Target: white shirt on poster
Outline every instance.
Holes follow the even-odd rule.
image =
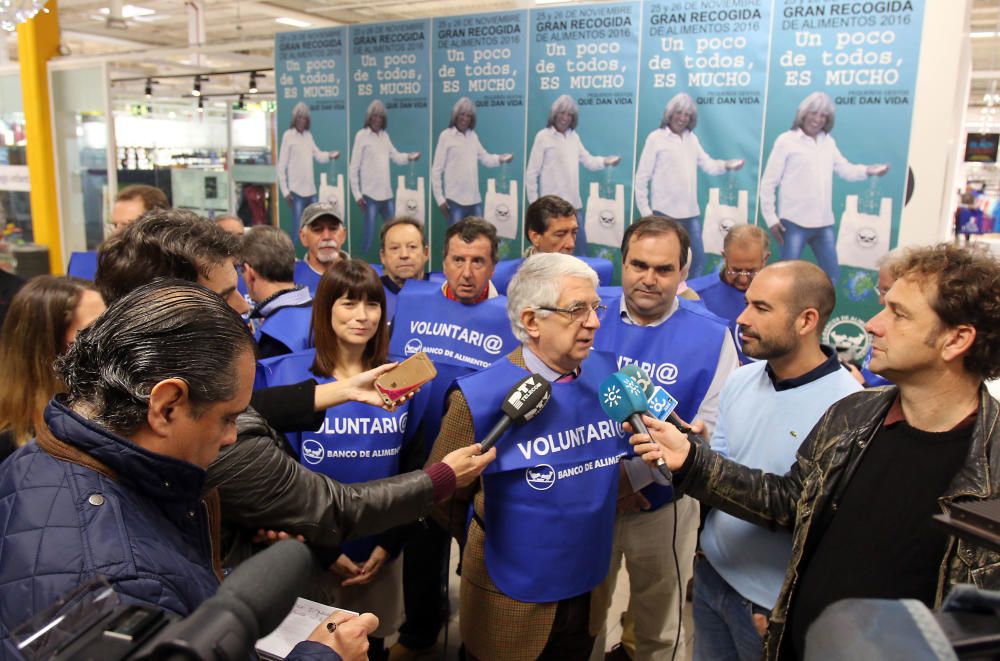
[[[441,132],[434,155],[431,180],[435,200],[439,207],[449,199],[463,206],[475,205],[482,201],[479,185],[478,166],[477,161],[486,167],[496,167],[500,165],[500,156],[486,152],[474,130],[469,129],[463,133],[454,127],[450,127]]]
[[[546,195],[556,195],[568,201],[578,210],[583,207],[579,189],[579,164],[590,170],[597,171],[605,168],[604,158],[591,155],[585,148],[576,132],[569,128],[564,134],[551,127],[539,130],[535,137],[525,172],[525,186],[528,202],[534,202],[538,197]]]
[[[776,225],[782,218],[806,228],[819,228],[833,225],[832,192],[834,173],[848,181],[862,181],[868,176],[867,166],[850,163],[839,151],[833,137],[822,131],[813,140],[799,128],[782,133],[776,140],[764,170],[760,185],[760,202],[762,214],[769,228]],[[775,191],[779,188],[776,207]]]
[[[396,150],[385,129],[376,133],[366,127],[357,132],[351,154],[349,169],[350,187],[355,200],[360,200],[363,194],[376,201],[383,201],[393,198],[389,164],[390,158],[396,165],[406,165],[409,161],[409,155]]]
[[[291,192],[304,198],[317,194],[312,160],[325,164],[331,159],[329,153],[319,149],[315,143],[310,131],[300,132],[293,128],[289,128],[283,134],[279,151],[278,166],[279,187],[282,197],[287,197]]]
[[[726,172],[726,161],[713,159],[703,149],[697,136],[687,129],[678,135],[668,128],[662,128],[653,131],[648,135],[639,160],[634,182],[636,203],[642,216],[647,216],[656,211],[676,219],[684,219],[698,216],[700,212],[697,196],[697,168],[699,167],[709,175],[718,175]]]

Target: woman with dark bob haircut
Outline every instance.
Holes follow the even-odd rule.
[[[295,383],[312,377],[320,384],[349,378],[387,362],[388,344],[385,295],[379,276],[365,261],[345,258],[326,271],[319,282],[313,304],[312,331],[315,349],[264,360],[261,364],[268,386]],[[423,450],[415,435],[426,400],[420,394],[391,410],[353,401],[327,410],[325,420],[319,431],[288,434],[289,442],[303,465],[343,483],[354,483],[392,476],[422,466]],[[340,549],[329,557],[329,571],[322,578],[322,599],[338,607],[359,612],[374,612],[381,624],[370,639],[370,659],[385,659],[384,637],[396,632],[402,621],[402,563],[394,561],[402,546],[406,530],[397,528],[377,536],[344,542]]]
[[[0,383],[4,384],[0,392],[0,460],[32,438],[42,424],[42,412],[53,396],[64,388],[53,367],[54,360],[64,353],[80,331],[100,315],[105,309],[104,300],[91,282],[77,278],[43,275],[31,279],[12,300],[0,334]]]

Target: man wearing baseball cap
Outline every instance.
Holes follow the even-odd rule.
[[[299,237],[301,244],[308,250],[304,260],[296,262],[294,277],[294,283],[306,286],[313,296],[322,274],[339,259],[346,254],[340,249],[346,238],[346,229],[343,221],[335,207],[329,204],[320,202],[309,205],[303,211],[300,218]]]

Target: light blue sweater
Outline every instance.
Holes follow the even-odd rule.
[[[711,441],[712,449],[746,466],[781,475],[786,474],[794,462],[796,451],[821,416],[832,404],[861,387],[846,370],[841,369],[794,388],[776,391],[765,369],[767,363],[763,361],[741,367],[729,376],[722,389],[719,416]],[[701,538],[702,548],[711,565],[730,586],[745,598],[762,607],[772,609],[779,593],[791,553],[792,539],[790,531],[782,529],[772,531],[713,509],[707,519]]]

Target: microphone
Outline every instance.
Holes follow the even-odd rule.
[[[662,421],[666,420],[677,406],[678,401],[659,385],[655,385],[643,369],[634,364],[627,364],[620,371],[632,377],[643,387],[648,400],[648,410],[651,415]],[[672,419],[671,422],[676,425],[676,421]]]
[[[631,424],[636,433],[649,434],[649,430],[641,420],[641,415],[648,412],[648,404],[643,387],[635,378],[620,371],[607,377],[602,383],[599,389],[599,396],[600,404],[605,413],[619,423],[627,421]],[[660,457],[656,464],[661,473],[668,482],[672,482],[672,475],[664,460]]]
[[[483,452],[489,451],[512,424],[520,425],[536,417],[548,403],[551,397],[552,388],[550,383],[539,375],[532,373],[518,382],[508,393],[502,403],[501,408],[503,415],[483,439],[480,443]]]
[[[248,657],[258,639],[274,630],[292,609],[298,595],[304,592],[315,563],[312,553],[304,543],[289,539],[278,542],[239,565],[226,580],[222,582],[215,595],[206,600],[189,616],[168,626],[161,634],[151,656],[155,659],[193,658],[202,659],[239,659]]]
[[[652,415],[662,421],[668,421],[683,433],[687,434],[691,433],[691,427],[683,422],[674,411],[678,403],[676,399],[660,386],[654,384],[646,372],[636,364],[627,364],[620,371],[632,377],[643,386],[648,400],[648,409]]]

